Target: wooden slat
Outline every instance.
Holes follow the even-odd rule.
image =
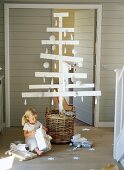
[[[69,92],[22,92],[22,97],[24,98],[28,98],[29,97],[30,98],[37,97],[41,98],[39,97],[60,97],[60,96],[64,97],[68,96],[66,97],[70,96],[74,96],[72,97],[76,96],[74,97],[78,96],[76,97],[81,96],[100,96],[101,94],[101,92],[99,91],[81,91],[73,92],[75,91],[71,92],[73,91]]]

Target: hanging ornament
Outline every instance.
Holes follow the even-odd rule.
[[[45,77],[43,77],[43,81],[45,84]]]
[[[55,36],[53,35],[51,35],[50,38],[51,41],[55,41]]]
[[[47,47],[45,53],[48,54],[48,49]]]
[[[54,105],[54,102],[52,98],[51,105]]]
[[[27,105],[27,100],[25,98],[24,103],[24,105]]]
[[[74,97],[76,97],[76,93],[74,93]]]
[[[49,68],[49,62],[44,62],[43,65],[44,68]]]
[[[71,81],[74,82],[74,77],[73,78],[72,76]]]
[[[70,66],[69,64],[69,70],[73,69],[72,68],[71,64]]]
[[[51,85],[53,85],[53,77],[51,80]]]
[[[95,97],[95,104],[97,104],[97,97]]]
[[[83,103],[83,97],[82,95],[81,100]]]
[[[64,37],[66,37],[66,32],[64,32]]]
[[[56,47],[55,45],[52,45],[52,51],[54,51]]]
[[[54,64],[54,68],[56,69],[57,68],[56,61]]]
[[[72,49],[72,53],[74,56],[77,52],[75,49]]]
[[[53,92],[56,92],[55,88],[54,90],[53,88]]]
[[[64,53],[66,54],[66,46],[64,49]]]
[[[83,65],[84,64],[80,62],[76,65],[79,67],[82,67]]]
[[[57,26],[58,25],[57,18],[55,21],[55,26]]]
[[[73,40],[73,35],[71,33],[71,40]]]
[[[80,85],[81,83],[81,81],[76,81],[76,85]]]

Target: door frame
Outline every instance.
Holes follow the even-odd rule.
[[[97,22],[96,35],[96,61],[95,80],[95,90],[100,90],[100,67],[101,49],[101,31],[102,13],[102,5],[92,4],[27,4],[5,3],[4,6],[4,20],[5,26],[4,24],[5,42],[5,115],[6,119],[5,121],[6,127],[10,127],[10,65],[9,60],[10,62],[9,53],[9,10],[12,8],[30,8],[34,9],[38,8],[43,9],[56,9],[54,8],[61,9],[86,9],[84,10],[92,9],[96,10],[97,14],[97,19],[96,17]],[[97,103],[95,104],[94,113],[94,125],[95,127],[99,127],[100,126],[99,117],[99,103],[100,105],[99,97],[97,97]]]

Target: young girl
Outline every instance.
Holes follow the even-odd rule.
[[[47,130],[47,128],[42,125],[37,119],[38,114],[36,110],[32,108],[31,108],[26,111],[25,112],[25,113],[22,118],[22,126],[24,126],[23,128],[24,132],[25,142],[28,146],[30,150],[31,151],[35,151],[38,155],[42,155],[43,151],[39,150],[35,137],[35,133],[36,129],[40,128],[40,127],[44,129],[46,132]]]

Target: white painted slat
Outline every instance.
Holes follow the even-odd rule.
[[[29,85],[29,89],[45,89],[58,88],[62,88],[62,85],[56,84],[50,85],[52,84],[47,84],[49,85]]]
[[[82,96],[101,96],[101,91],[78,91],[76,92],[72,91],[70,92],[22,92],[22,97],[24,98],[37,97],[41,98],[39,97],[67,97],[71,96],[75,97]]]
[[[85,73],[67,73],[69,74],[65,73],[51,72],[35,72],[35,77],[59,77],[70,78],[74,77],[72,78],[87,78],[87,74]]]
[[[74,28],[58,28],[54,27],[56,28],[47,28],[47,32],[74,32]]]
[[[77,40],[57,40],[53,41],[49,40],[41,40],[41,43],[44,44],[48,44],[55,45],[53,44],[57,45],[55,44],[59,45],[57,44],[68,45],[78,45],[79,43],[79,41]]]
[[[60,59],[64,61],[73,62],[77,63],[78,62],[83,62],[83,58],[77,57],[72,57],[68,56],[58,55],[50,54],[40,53],[40,58],[49,59],[56,60],[60,60]]]
[[[68,17],[69,16],[68,12],[63,12],[65,13],[53,13],[53,17]]]
[[[58,88],[62,88],[63,85],[55,84],[52,85],[50,84],[46,85],[29,85],[29,89],[45,89]],[[68,84],[64,87],[67,88],[94,88],[94,84],[80,84],[82,85],[74,84]]]
[[[81,85],[75,84],[70,84],[66,85],[66,88],[94,88],[94,84],[88,84],[84,83],[86,84],[79,84]]]

